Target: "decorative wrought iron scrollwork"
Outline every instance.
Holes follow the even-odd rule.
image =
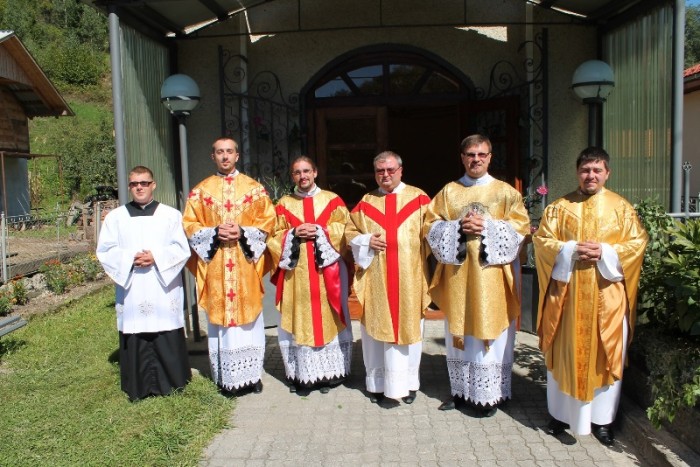
[[[545,110],[546,81],[544,66],[547,59],[547,48],[545,36],[542,32],[538,32],[531,41],[524,41],[518,48],[519,54],[529,47],[532,51],[532,56],[526,58],[519,66],[503,59],[495,63],[490,71],[488,88],[477,87],[475,91],[477,99],[491,99],[499,97],[518,95],[520,100],[521,117],[520,121],[522,130],[525,134],[519,140],[524,143],[520,152],[527,155],[526,162],[526,183],[530,191],[536,187],[541,181],[544,169],[544,158],[546,131],[544,127],[546,108]]]
[[[222,91],[222,133],[237,140],[241,154],[241,170],[247,174],[260,180],[267,186],[271,180],[288,181],[289,162],[300,153],[301,145],[299,94],[295,93],[285,96],[279,77],[273,71],[262,71],[249,78],[247,70],[248,59],[240,54],[234,54],[227,50],[219,48],[220,80]]]

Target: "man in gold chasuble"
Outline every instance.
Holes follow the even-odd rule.
[[[422,348],[422,335],[424,311],[430,303],[427,291],[427,246],[422,239],[421,228],[429,199],[423,190],[402,183],[402,159],[396,154],[387,150],[374,158],[375,178],[379,188],[366,194],[351,212],[345,233],[356,263],[354,290],[363,309],[361,326],[363,357],[366,370],[366,386],[371,402],[379,402],[384,396],[394,399],[401,399],[408,404],[414,402],[419,386],[419,370]]]
[[[648,238],[632,205],[623,198],[603,187],[609,176],[609,155],[601,148],[589,147],[581,153],[576,162],[579,188],[549,205],[544,211],[540,227],[533,237],[540,290],[539,301],[538,333],[547,368],[547,390],[548,408],[552,418],[546,432],[556,436],[569,427],[574,434],[584,435],[592,433],[605,445],[614,444],[614,435],[609,425],[614,421],[619,401],[626,348],[631,339],[635,320],[636,297],[643,256]]]
[[[446,315],[445,330],[447,362],[452,398],[441,405],[439,410],[450,410],[466,401],[470,403],[477,416],[493,416],[500,402],[511,397],[511,380],[516,322],[520,314],[519,283],[520,269],[518,254],[523,238],[529,231],[529,218],[520,194],[513,187],[487,174],[492,157],[490,140],[482,135],[473,135],[464,139],[461,145],[461,157],[466,173],[459,181],[448,183],[429,204],[424,230],[429,244],[438,263],[430,285],[431,298]]]
[[[211,157],[217,168],[217,174],[204,179],[190,192],[183,216],[183,225],[191,247],[195,251],[188,265],[197,280],[198,306],[206,311],[208,319],[208,336],[209,354],[213,379],[223,390],[233,392],[245,387],[252,387],[257,394],[262,391],[261,379],[265,346],[264,325],[262,312],[263,278],[269,266],[264,257],[266,237],[273,231],[275,219],[274,208],[264,186],[234,168],[239,156],[237,143],[228,137],[214,141]]]
[[[273,280],[277,288],[276,299],[281,315],[281,323],[278,329],[278,339],[291,393],[301,387],[320,386],[320,393],[327,393],[330,387],[339,384],[350,372],[353,339],[347,303],[348,291],[348,272],[342,254],[346,249],[343,233],[350,215],[342,199],[334,193],[320,189],[315,183],[317,172],[316,164],[307,156],[300,156],[291,164],[291,175],[295,185],[294,194],[282,197],[276,207],[277,218],[274,236],[268,239],[268,247],[273,260]]]

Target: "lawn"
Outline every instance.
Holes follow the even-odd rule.
[[[227,424],[234,402],[220,395],[212,382],[198,375],[183,392],[166,397],[151,398],[132,404],[120,389],[118,364],[115,360],[118,342],[114,312],[113,288],[109,287],[55,313],[35,318],[24,328],[0,339],[0,466],[29,465],[197,465],[203,450],[216,433]]]

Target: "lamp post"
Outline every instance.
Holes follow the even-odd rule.
[[[184,209],[189,190],[188,152],[186,126],[186,119],[199,103],[200,99],[200,92],[198,86],[194,80],[185,74],[174,74],[165,80],[161,88],[161,101],[171,114],[177,118],[179,129],[180,157],[182,194],[180,199],[181,209]],[[192,330],[196,342],[200,340],[199,322],[196,308],[193,304],[192,293],[192,276],[183,270],[184,277],[186,309],[192,314]]]
[[[575,71],[572,78],[572,87],[577,96],[586,104],[589,106],[589,115],[588,130],[589,146],[600,146],[598,117],[602,104],[606,99],[614,86],[614,73],[610,66],[605,62],[598,60],[590,60],[581,64]]]

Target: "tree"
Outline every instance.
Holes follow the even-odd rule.
[[[685,68],[688,68],[696,64],[700,63],[700,5],[686,5],[686,12],[685,37]]]

